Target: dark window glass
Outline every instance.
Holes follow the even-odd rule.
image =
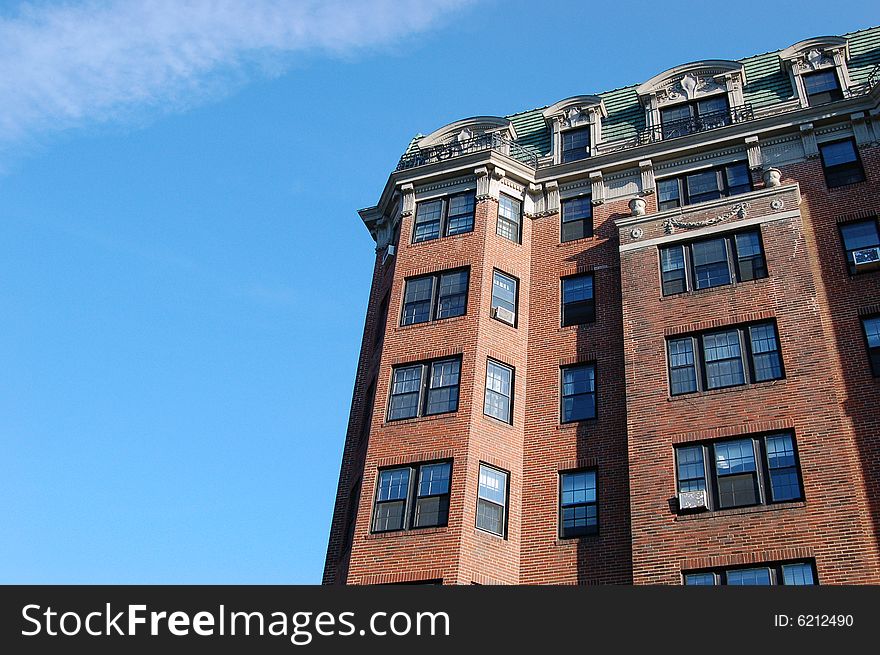
[[[880,377],[880,316],[875,316],[862,319],[863,327],[867,343],[872,373],[876,377]]]
[[[702,446],[678,447],[676,451],[678,482],[678,492],[706,491],[706,476]]]
[[[513,368],[488,359],[484,407],[484,413],[507,423],[512,423],[512,413],[511,409],[513,373]]]
[[[737,261],[737,273],[739,281],[745,281],[767,277],[767,269],[761,242],[759,231],[750,231],[734,235],[734,243]]]
[[[850,273],[855,275],[858,271],[855,265],[854,252],[869,248],[880,247],[880,233],[878,233],[878,228],[877,219],[869,219],[841,224],[840,228]]]
[[[661,272],[663,295],[672,295],[683,292],[687,290],[687,281],[684,246],[678,245],[660,249]]]
[[[733,441],[714,444],[715,462],[718,490],[718,503],[720,508],[726,508],[753,505],[758,502],[757,477],[753,441],[748,439]]]
[[[562,423],[588,419],[596,418],[595,369],[593,364],[562,367],[562,394],[561,398],[562,412]]]
[[[562,141],[562,163],[584,159],[590,156],[590,127],[566,130],[561,133]]]
[[[419,479],[416,494],[415,507],[413,519],[413,528],[442,526],[446,525],[448,520],[450,472],[451,467],[447,461],[441,463],[422,465],[419,469]]]
[[[596,472],[591,471],[562,472],[560,483],[560,537],[565,538],[591,534],[595,534],[598,530]]]
[[[414,528],[445,526],[448,520],[451,468],[451,462],[437,462],[382,470],[379,473],[373,523],[373,532],[397,531]]]
[[[593,236],[592,209],[591,199],[588,195],[564,200],[561,204],[562,223],[561,232],[561,241],[566,242]]]
[[[678,207],[682,205],[681,197],[680,180],[676,178],[671,179],[657,180],[657,186],[659,209],[663,210]]]
[[[507,473],[480,463],[476,527],[500,536],[504,536],[506,527],[506,514],[508,478]]]
[[[378,310],[377,321],[374,330],[374,347],[379,345],[384,339],[389,308],[390,295],[390,291],[386,293],[381,302]]]
[[[676,337],[667,341],[667,349],[671,396],[702,390],[720,388],[784,378],[784,373],[778,337],[774,323],[762,323],[705,333],[697,336]]]
[[[410,468],[399,468],[381,471],[379,477],[373,527],[373,531],[378,532],[400,530],[404,529],[406,512],[406,507],[409,488]]]
[[[843,95],[838,80],[836,72],[832,69],[809,73],[802,75],[802,79],[805,89],[809,105],[812,106],[842,99]]]
[[[663,295],[667,296],[687,291],[689,287],[700,289],[726,285],[736,281],[745,281],[767,277],[767,269],[759,230],[751,230],[708,240],[695,242],[688,244],[671,246],[660,249],[660,264]],[[692,268],[690,277],[688,273],[689,263]]]
[[[691,247],[694,269],[695,286],[698,290],[732,283],[728,264],[727,245],[726,239],[721,238],[693,243]]]
[[[374,406],[375,402],[376,383],[374,379],[370,384],[365,395],[365,399],[362,412],[362,416],[361,429],[359,435],[359,440],[362,444],[368,438],[371,427]]]
[[[457,411],[459,394],[460,359],[445,359],[426,363],[397,367],[393,369],[388,417],[389,421],[416,417],[423,414],[430,415]]]
[[[815,581],[813,573],[813,567],[807,563],[795,563],[782,566],[783,576],[783,584],[791,586],[803,586],[814,585]]]
[[[671,394],[676,395],[698,391],[693,337],[687,337],[679,339],[668,340],[668,352],[671,388]]]
[[[458,406],[460,367],[460,359],[433,362],[430,366],[430,372],[425,413],[429,415],[456,411]]]
[[[690,586],[712,586],[716,585],[715,575],[711,573],[695,573],[693,574],[686,574],[684,577],[685,585]]]
[[[475,193],[471,191],[442,198],[419,202],[416,209],[413,238],[413,243],[437,239],[443,236],[449,236],[473,231],[475,204]]]
[[[588,323],[595,321],[595,305],[592,273],[567,277],[562,279],[562,326],[568,326]]]
[[[864,181],[864,172],[856,149],[855,142],[851,139],[820,144],[819,148],[827,187],[832,188]]]
[[[767,568],[755,568],[751,569],[742,569],[729,571],[727,574],[727,585],[745,586],[768,585],[772,584],[770,570]]]
[[[747,568],[736,568],[720,569],[713,571],[683,573],[684,584],[689,586],[694,585],[716,585],[720,584],[741,586],[756,585],[812,585],[816,584],[813,564],[809,562],[787,562],[774,564],[753,565]]]
[[[662,210],[745,193],[752,190],[751,177],[746,163],[739,162],[731,164],[699,171],[674,178],[657,180],[658,208]]]
[[[516,243],[520,242],[521,225],[522,215],[522,202],[500,193],[499,199],[499,203],[497,225],[497,234]]]
[[[707,388],[712,389],[744,384],[745,380],[740,342],[738,329],[728,331],[705,334],[702,340]]]
[[[401,325],[419,324],[434,320],[464,315],[466,311],[469,270],[458,270],[408,279],[405,284],[403,309]]]
[[[693,102],[676,105],[672,107],[661,109],[661,122],[663,139],[668,139],[728,125],[731,121],[728,101],[725,95],[718,95]]]
[[[770,480],[770,500],[777,502],[799,499],[801,495],[799,476],[792,438],[787,434],[770,435],[765,438],[766,461]]]
[[[506,322],[515,325],[516,321],[517,307],[517,297],[518,283],[517,279],[502,273],[496,270],[493,274],[492,304],[493,316],[496,314],[495,310],[499,308],[510,312],[510,316],[504,315],[500,317]],[[512,315],[512,320],[506,320]]]

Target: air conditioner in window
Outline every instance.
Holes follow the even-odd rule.
[[[396,247],[393,245],[388,245],[383,256],[382,263],[385,263],[389,257],[393,257],[396,253]]]
[[[678,495],[679,510],[686,510],[707,509],[707,503],[706,492],[703,490],[696,491],[680,492]]]
[[[501,307],[494,307],[493,310],[493,316],[497,319],[506,323],[510,325],[514,325],[515,321],[515,313],[508,309]]]
[[[880,268],[880,247],[871,247],[853,251],[853,260],[857,270],[869,270],[875,268]]]

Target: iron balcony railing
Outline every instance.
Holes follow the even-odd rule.
[[[674,121],[668,121],[656,126],[649,127],[639,132],[637,141],[639,145],[659,141],[671,139],[718,128],[737,123],[752,120],[754,115],[751,105],[742,105],[722,111],[708,113]]]
[[[419,149],[403,155],[399,161],[396,170],[400,171],[465,155],[483,151],[492,150],[506,155],[534,169],[537,169],[537,154],[530,150],[504,137],[498,133],[486,133],[468,139],[458,140],[424,149]]]

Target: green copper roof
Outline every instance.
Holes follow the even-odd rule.
[[[745,103],[757,109],[789,100],[794,96],[788,74],[781,68],[778,50],[738,60],[743,64],[747,83],[743,90]],[[645,127],[645,113],[636,94],[637,84],[598,94],[604,101],[608,115],[602,122],[603,140],[608,141],[632,138]],[[856,85],[867,80],[873,68],[880,63],[880,26],[853,32],[843,35],[849,42],[850,57],[848,66],[851,82]],[[517,143],[541,155],[547,154],[550,149],[550,134],[541,112],[547,107],[543,107],[507,116],[513,124],[518,136]],[[415,145],[415,139],[407,148],[408,153]]]

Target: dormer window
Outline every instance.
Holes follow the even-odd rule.
[[[645,109],[647,129],[640,137],[643,142],[674,138],[721,127],[752,118],[751,108],[744,104],[742,88],[746,82],[742,64],[733,61],[711,60],[678,66],[658,75],[638,87],[637,92]]]
[[[601,141],[601,120],[608,115],[601,97],[584,95],[566,99],[556,103],[543,111],[544,119],[551,131],[551,150],[550,157],[554,164],[572,162],[589,158],[597,153],[597,148]]]
[[[802,107],[815,106],[842,99],[848,95],[851,86],[847,64],[849,57],[848,42],[844,37],[828,36],[804,40],[780,52],[781,67],[788,71],[795,93]]]

